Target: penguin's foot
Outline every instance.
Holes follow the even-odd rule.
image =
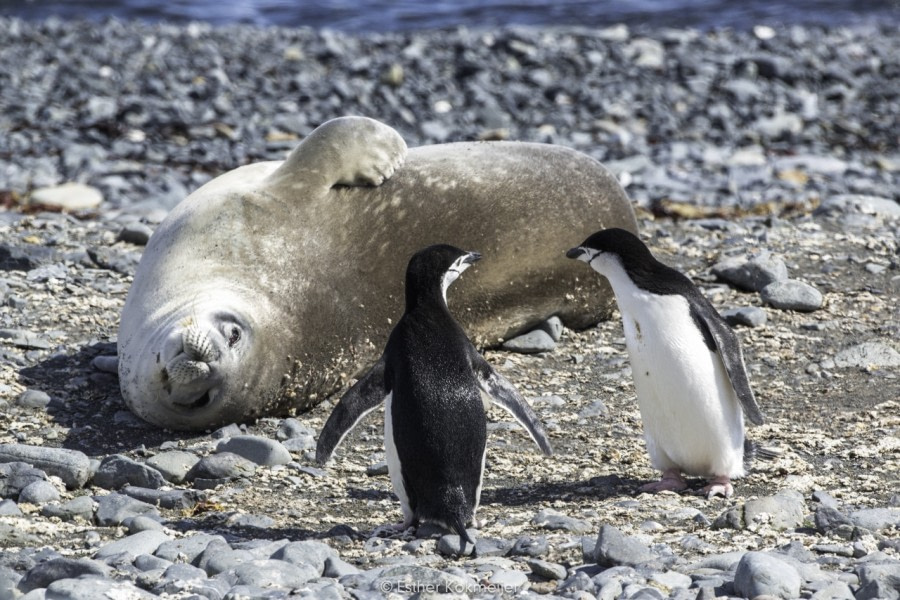
[[[708,481],[707,485],[702,490],[708,499],[712,498],[716,496],[721,496],[725,498],[730,498],[734,492],[733,487],[730,482],[730,478],[726,476],[718,476]]]
[[[640,492],[647,492],[654,493],[664,491],[681,491],[687,488],[687,484],[683,478],[679,469],[674,468],[664,470],[662,480],[643,485],[639,489]]]
[[[390,523],[377,526],[373,531],[371,537],[391,537],[405,532],[412,527],[411,523],[402,522],[400,523]]]

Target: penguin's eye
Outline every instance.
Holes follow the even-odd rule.
[[[241,330],[237,327],[232,327],[228,341],[228,346],[232,347],[240,340],[241,336]]]

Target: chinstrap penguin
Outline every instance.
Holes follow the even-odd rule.
[[[609,280],[620,310],[646,442],[652,465],[663,473],[662,480],[642,486],[641,491],[683,490],[688,487],[681,473],[706,477],[709,481],[703,491],[709,496],[734,494],[731,480],[742,476],[755,448],[744,436],[744,413],[752,424],[763,424],[764,418],[752,392],[737,336],[712,305],[686,276],[655,259],[645,244],[629,231],[613,228],[597,232],[567,252],[567,257],[583,261]]]
[[[343,438],[364,416],[385,402],[384,428],[386,459],[393,488],[400,501],[404,517],[401,529],[429,521],[455,531],[461,537],[461,553],[466,543],[473,543],[465,528],[471,522],[479,505],[486,448],[486,419],[482,391],[519,420],[545,454],[552,453],[545,431],[531,408],[504,377],[497,373],[476,350],[447,307],[446,292],[451,283],[481,256],[476,252],[466,252],[449,245],[433,245],[420,250],[410,259],[406,273],[406,305],[404,314],[391,333],[381,359],[339,401],[322,430],[317,445],[317,462],[325,463]]]

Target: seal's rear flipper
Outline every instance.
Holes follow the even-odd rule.
[[[383,403],[387,393],[384,380],[385,360],[383,355],[369,372],[365,375],[345,393],[333,410],[326,422],[319,436],[316,451],[316,462],[321,465],[328,461],[337,447],[350,430],[354,428],[360,420]]]
[[[527,431],[545,455],[552,455],[552,448],[540,420],[525,400],[516,390],[510,382],[497,372],[472,348],[472,354],[473,368],[477,375],[479,385],[482,391],[489,395],[498,405],[508,411]]]
[[[403,163],[407,152],[406,143],[394,129],[375,120],[363,117],[341,117],[326,122],[318,127],[296,147],[280,167],[268,177],[267,187],[277,195],[288,197],[296,196],[298,191],[312,186],[327,189],[337,186],[378,186],[391,177],[396,169]]]

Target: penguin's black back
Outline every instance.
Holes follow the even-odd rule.
[[[405,488],[411,508],[418,519],[437,521],[453,527],[460,521],[464,524],[472,518],[478,489],[486,440],[486,420],[477,380],[472,368],[470,357],[474,349],[460,326],[447,309],[441,288],[441,278],[446,270],[438,263],[427,268],[441,275],[435,279],[428,273],[407,274],[407,309],[390,336],[385,352],[385,383],[392,396],[392,415],[393,433]]]

